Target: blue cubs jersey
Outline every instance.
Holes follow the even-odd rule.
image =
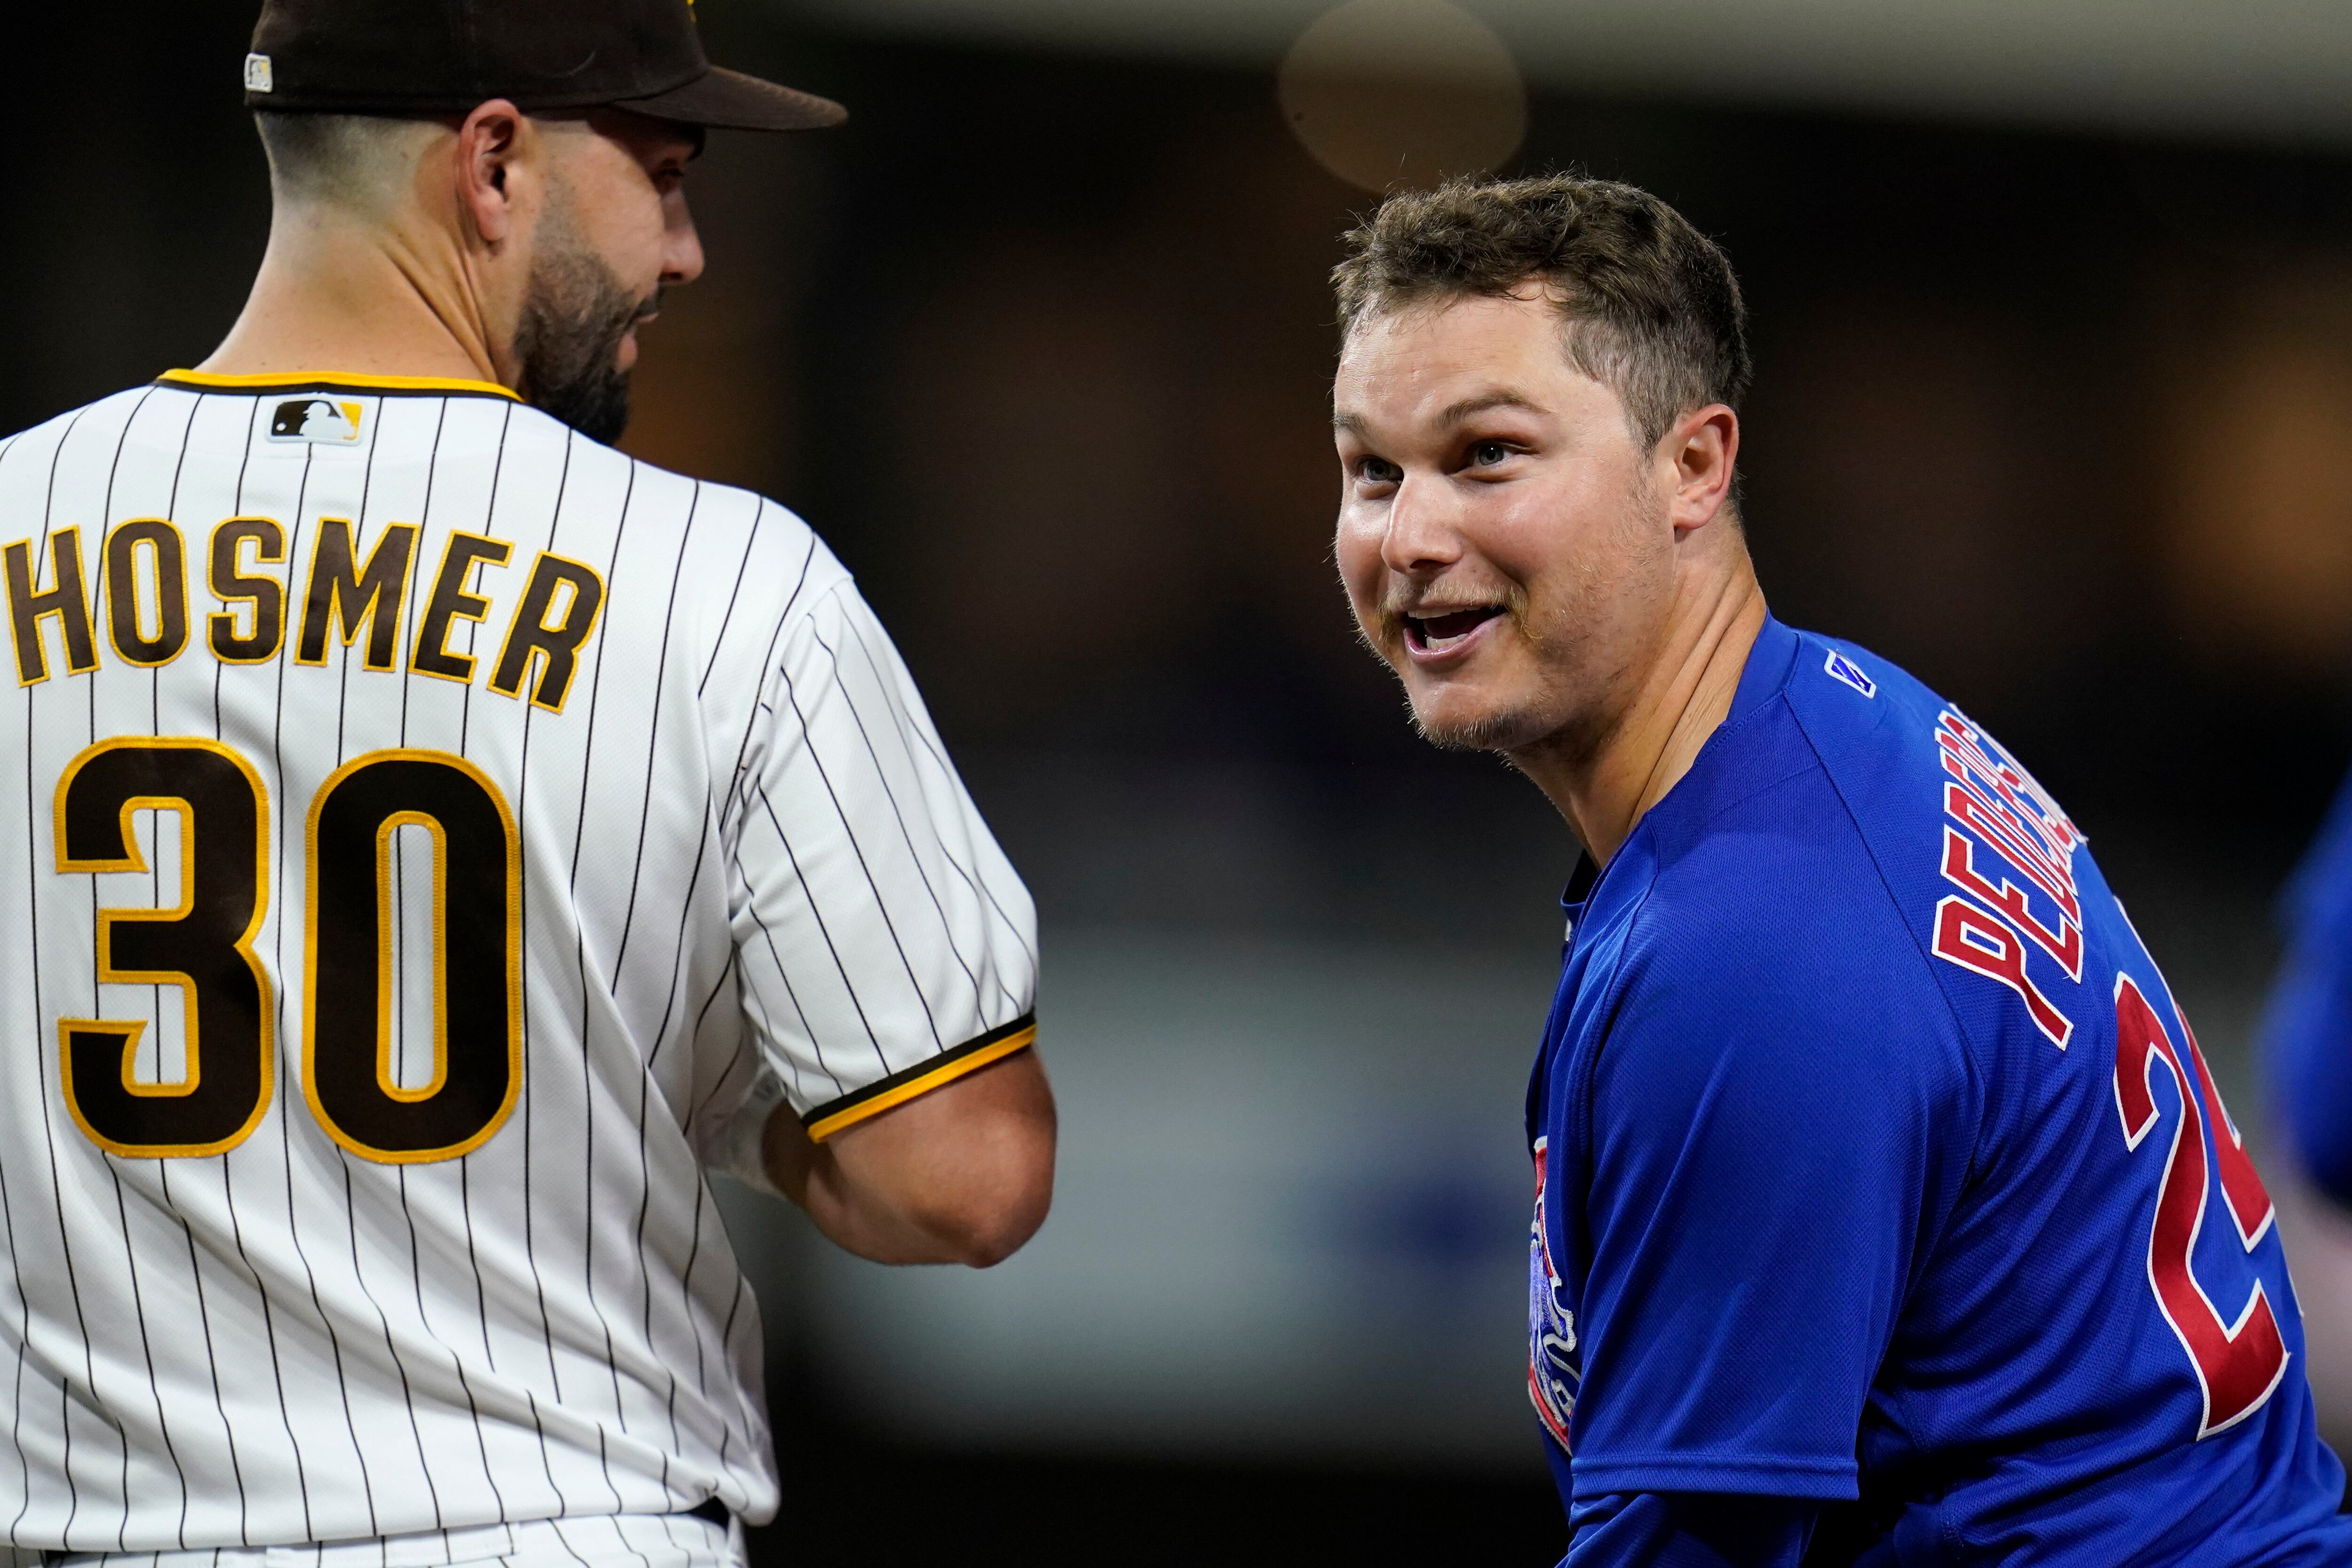
[[[1599,1500],[1672,1493],[1852,1500],[1870,1564],[2352,1563],[2352,1521],[2337,1519],[2345,1473],[2315,1436],[2298,1310],[2264,1190],[2221,1103],[2187,1021],[2066,814],[1980,726],[1899,670],[1866,652],[1767,622],[1725,723],[1603,869],[1570,889],[1570,939],[1528,1106],[1538,1184],[1531,1251],[1530,1388],[1574,1526],[1603,1516]],[[1590,1545],[1607,1531],[1577,1527],[1568,1563],[1621,1561]]]
[[[2263,1041],[2277,1122],[2285,1129],[2306,1172],[2339,1205],[2352,1205],[2352,780],[2347,780],[2287,892],[2284,910],[2289,939],[2288,954],[2264,1020]]]

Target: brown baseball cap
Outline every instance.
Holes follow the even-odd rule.
[[[690,0],[265,0],[245,67],[246,104],[250,109],[397,116],[463,113],[491,98],[506,98],[526,112],[614,106],[696,126],[770,131],[816,129],[840,124],[847,112],[833,100],[711,65],[702,47]]]

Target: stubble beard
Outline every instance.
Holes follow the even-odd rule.
[[[1559,726],[1559,703],[1549,671],[1559,656],[1551,639],[1530,625],[1524,599],[1507,608],[1496,632],[1520,644],[1523,656],[1538,673],[1534,689],[1518,694],[1513,701],[1453,719],[1436,718],[1413,700],[1408,685],[1408,709],[1417,736],[1437,749],[1507,753],[1540,739]]]
[[[542,218],[540,247],[528,280],[514,342],[521,391],[525,400],[595,441],[610,445],[623,435],[629,418],[629,376],[618,366],[621,343],[633,324],[652,312],[659,299],[635,296],[584,243],[560,196]]]
[[[1533,677],[1525,689],[1481,710],[1450,721],[1433,719],[1407,696],[1415,732],[1439,749],[1490,752],[1507,757],[1534,751],[1587,753],[1600,746],[1611,724],[1613,700],[1622,694],[1637,650],[1622,645],[1630,628],[1626,613],[1639,596],[1642,575],[1630,552],[1613,552],[1598,564],[1545,587],[1521,584],[1508,595],[1501,633],[1517,641]],[[1631,552],[1643,533],[1654,533],[1664,511],[1664,500],[1649,492],[1637,474],[1627,493],[1619,544]]]

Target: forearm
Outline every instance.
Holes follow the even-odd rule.
[[[788,1108],[774,1113],[766,1128],[762,1152],[770,1177],[835,1243],[861,1257],[889,1264],[952,1263],[988,1268],[1015,1251],[1041,1226],[1050,1203],[1055,1141],[1055,1107],[1034,1052],[1024,1051],[824,1141],[813,1143]]]

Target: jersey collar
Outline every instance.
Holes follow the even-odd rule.
[[[1784,687],[1794,664],[1801,642],[1798,633],[1769,614],[1748,655],[1732,704],[1722,727],[1726,729],[1744,720],[1748,713]]]
[[[1642,817],[1608,867],[1596,867],[1589,855],[1581,857],[1560,899],[1573,928],[1605,873],[1624,859],[1659,816],[1698,790],[1693,780],[1713,766],[1727,735],[1741,727],[1749,716],[1785,689],[1801,644],[1799,634],[1769,614],[1748,654],[1729,711],[1705,744],[1684,778]]]
[[[349,390],[373,393],[485,395],[521,401],[516,392],[500,384],[475,380],[331,372],[253,374],[227,374],[173,368],[157,378],[159,384],[198,390],[260,392],[281,391]]]

